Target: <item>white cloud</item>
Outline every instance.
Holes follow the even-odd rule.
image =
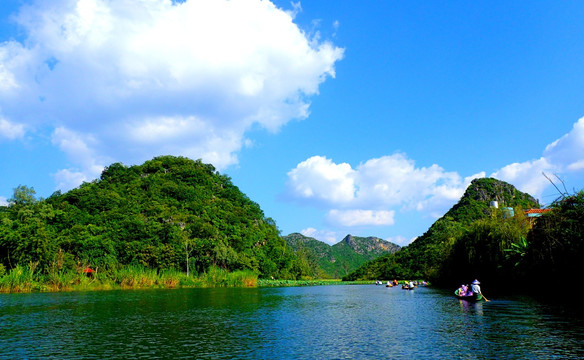
[[[4,138],[10,140],[18,139],[23,137],[25,133],[25,129],[24,125],[12,123],[5,119],[0,117],[0,138]]]
[[[323,156],[314,156],[300,163],[288,173],[287,196],[297,202],[321,207],[327,209],[325,219],[330,229],[322,230],[311,228],[304,230],[303,234],[333,244],[344,235],[333,229],[359,228],[381,226],[392,226],[395,222],[396,210],[409,211],[414,210],[425,216],[438,218],[457,202],[473,179],[485,177],[485,171],[464,178],[456,172],[449,172],[435,164],[428,167],[416,167],[415,162],[404,154],[397,153],[392,155],[367,160],[354,168],[346,163],[337,164]],[[562,179],[567,177],[579,186],[584,180],[584,117],[575,123],[571,131],[546,147],[539,159],[506,165],[490,176],[510,183],[522,191],[529,193],[542,201],[541,194],[552,185],[541,173],[544,172],[548,175],[556,174]],[[407,245],[414,240],[399,236],[386,239],[400,245]]]
[[[6,198],[1,196],[0,197],[0,206],[8,206],[8,202]]]
[[[399,205],[412,208],[422,209],[428,201],[437,198],[451,200],[456,200],[461,196],[465,186],[459,174],[455,172],[447,172],[439,166],[434,164],[429,167],[416,167],[414,161],[410,159],[404,154],[397,154],[369,160],[358,166],[358,181],[359,191],[358,198],[367,204],[376,203],[385,206]]]
[[[415,162],[404,154],[396,154],[368,160],[354,168],[346,163],[337,164],[323,156],[314,156],[300,163],[288,173],[287,196],[298,202],[328,208],[325,218],[330,227],[391,226],[395,221],[395,212],[398,208],[403,211],[415,210],[425,216],[436,218],[441,216],[458,201],[472,180],[484,177],[485,171],[463,178],[456,172],[449,172],[435,164],[428,167],[416,167]],[[547,146],[544,150],[541,158],[507,165],[495,172],[491,176],[510,183],[519,189],[541,199],[542,192],[552,185],[541,173],[556,174],[561,178],[570,177],[575,184],[581,184],[584,179],[584,118],[581,118],[569,133]],[[334,234],[334,231],[312,230],[317,234]],[[398,239],[402,244],[409,243],[407,239]]]
[[[326,243],[330,245],[333,245],[340,241],[344,235],[342,235],[337,232],[326,230],[318,230],[314,228],[310,227],[301,231],[302,235],[313,238]]]
[[[584,117],[577,121],[570,132],[546,147],[542,156],[547,159],[549,163],[554,164],[561,171],[565,169],[571,169],[580,170],[580,164],[584,158]]]
[[[364,210],[360,209],[342,210],[333,209],[328,212],[327,217],[327,221],[335,225],[346,226],[367,226],[365,225],[374,226],[388,226],[394,224],[394,219],[395,211],[378,210]]]
[[[385,240],[401,246],[406,246],[413,242],[417,237],[416,237],[409,239],[402,236],[397,236],[395,237],[390,237],[385,239]]]
[[[54,176],[57,184],[57,188],[66,191],[79,185],[85,181],[89,181],[99,176],[105,166],[97,162],[100,156],[96,156],[93,149],[93,145],[97,142],[93,137],[76,133],[70,130],[63,128],[57,128],[52,135],[52,143],[66,153],[72,162],[81,166],[81,170],[75,169],[60,169]]]
[[[78,186],[84,182],[91,180],[82,172],[69,169],[62,169],[53,175],[56,182],[56,188],[63,191],[67,191]]]
[[[329,222],[344,226],[369,225],[385,226],[394,224],[395,208],[424,212],[436,217],[440,216],[459,199],[472,179],[485,175],[481,173],[471,177],[463,178],[455,172],[447,172],[438,165],[427,167],[416,167],[414,161],[399,153],[369,160],[353,169],[348,163],[336,164],[332,160],[319,156],[312,157],[300,163],[288,173],[288,182],[287,186],[288,196],[298,201],[333,208],[327,215]]]
[[[356,173],[348,163],[336,164],[331,160],[320,156],[314,156],[296,165],[298,166],[287,173],[289,180],[288,185],[293,196],[311,201],[323,202],[329,204],[346,204],[354,201],[356,192],[355,181]]]
[[[310,38],[293,21],[294,14],[302,9],[297,4],[291,13],[278,8],[269,1],[188,0],[181,3],[163,0],[34,0],[30,6],[23,6],[17,18],[26,38],[22,43],[14,41],[0,44],[0,108],[7,117],[26,126],[65,129],[84,139],[95,139],[85,143],[87,156],[91,151],[95,164],[104,159],[133,163],[166,153],[204,159],[221,169],[237,162],[236,154],[247,141],[244,134],[255,124],[275,132],[292,119],[303,119],[309,115],[309,97],[318,94],[319,85],[328,77],[335,77],[335,63],[343,57],[343,50],[328,42]],[[83,159],[73,164],[87,177],[92,173],[92,162]],[[56,143],[74,161],[79,158],[67,144]]]
[[[505,166],[491,175],[491,176],[508,182],[514,184],[518,189],[541,199],[543,191],[551,185],[549,181],[541,173],[546,173],[547,175],[556,174],[561,178],[566,177],[571,177],[582,180],[584,176],[584,118],[580,118],[574,125],[572,130],[567,134],[547,146],[544,150],[541,158],[520,163],[515,163]],[[575,183],[581,183],[582,181],[575,181]]]
[[[536,160],[523,162],[524,163],[513,163],[505,166],[491,175],[493,177],[513,184],[520,190],[528,193],[536,197],[540,196],[543,190],[549,183],[542,174],[542,172],[553,172],[554,165],[549,163],[547,159],[542,157],[542,158]]]

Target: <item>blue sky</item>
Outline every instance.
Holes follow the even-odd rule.
[[[318,1],[304,2],[244,0],[188,0],[180,2],[158,0],[3,0],[0,15],[0,204],[5,204],[18,184],[33,187],[41,198],[58,189],[65,191],[98,177],[103,167],[117,161],[132,166],[159,155],[180,155],[212,163],[275,220],[284,236],[295,231],[333,244],[347,235],[376,236],[404,245],[423,233],[460,198],[472,178],[493,176],[537,197],[545,205],[559,195],[542,173],[559,177],[570,191],[583,189],[584,166],[584,2],[498,2]]]

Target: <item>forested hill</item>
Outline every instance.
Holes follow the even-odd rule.
[[[538,202],[530,195],[519,191],[509,184],[492,178],[474,179],[460,200],[442,217],[435,222],[425,233],[399,252],[381,257],[364,265],[346,277],[347,280],[362,279],[423,278],[439,281],[445,281],[457,276],[455,272],[459,265],[464,263],[472,267],[483,262],[498,266],[490,256],[497,256],[527,233],[528,226],[522,211],[531,208],[539,208]],[[497,201],[499,208],[495,209],[490,207],[491,201]],[[469,270],[477,276],[486,270]],[[512,208],[517,216],[511,217],[508,208]],[[489,275],[495,274],[492,270]]]
[[[312,276],[318,278],[340,278],[350,273],[366,262],[382,255],[395,252],[399,250],[400,246],[376,237],[359,237],[348,235],[341,241],[331,246],[325,243],[298,233],[294,233],[284,237],[288,245],[298,254],[300,258],[307,259],[312,270]]]
[[[212,165],[180,157],[161,156],[139,165],[127,167],[117,162],[106,168],[99,179],[63,194],[57,192],[47,199],[38,201],[34,197],[34,190],[25,186],[17,187],[8,207],[0,207],[0,264],[9,270],[19,264],[23,266],[34,264],[37,271],[69,270],[81,266],[109,268],[135,264],[157,269],[174,269],[201,273],[212,265],[228,270],[250,269],[259,273],[260,277],[291,278],[299,277],[301,273],[294,254],[286,245],[272,219],[266,218],[259,206],[245,195],[225,176],[218,173]]]

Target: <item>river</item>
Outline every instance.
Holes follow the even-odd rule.
[[[0,294],[0,359],[573,359],[584,358],[584,322],[582,316],[575,316],[566,307],[544,304],[527,297],[490,298],[491,302],[469,303],[454,298],[450,291],[421,287],[411,291],[372,285],[331,285],[327,286],[271,288],[226,288],[13,294]]]

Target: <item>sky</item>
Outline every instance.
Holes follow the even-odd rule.
[[[0,9],[0,205],[7,205],[17,185],[33,187],[38,198],[46,198],[57,190],[66,191],[98,178],[104,167],[117,162],[132,166],[161,155],[183,156],[212,164],[276,222],[283,236],[297,231],[333,245],[348,235],[378,237],[407,246],[458,201],[474,178],[494,177],[536,197],[545,206],[560,196],[554,185],[573,193],[584,188],[584,18],[584,1],[527,1],[443,2],[328,0],[306,2],[243,0],[3,0]]]

